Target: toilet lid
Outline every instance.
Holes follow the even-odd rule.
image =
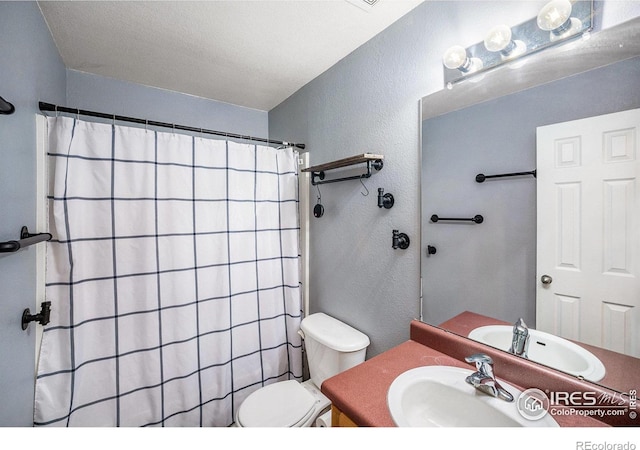
[[[238,410],[238,423],[244,427],[293,427],[309,417],[313,411],[315,399],[300,383],[294,380],[289,380],[272,384],[259,389],[248,396]]]

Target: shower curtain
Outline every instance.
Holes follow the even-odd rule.
[[[49,209],[51,240],[47,245],[46,298],[52,303],[51,322],[44,330],[35,391],[35,425],[76,426],[231,426],[238,406],[254,390],[273,381],[302,378],[301,339],[297,333],[301,317],[299,274],[297,159],[295,151],[108,124],[88,122],[66,117],[48,118],[50,179]]]

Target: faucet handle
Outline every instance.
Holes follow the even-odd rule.
[[[512,394],[505,390],[495,378],[493,371],[493,361],[491,357],[482,353],[476,353],[465,358],[465,361],[471,363],[475,361],[477,372],[467,377],[465,381],[473,386],[477,389],[492,396],[500,398],[508,402],[512,402],[514,398]]]
[[[475,362],[476,364],[479,363],[493,364],[493,361],[491,357],[485,354],[481,353],[476,353],[465,358],[465,361],[469,363]]]
[[[483,353],[476,353],[465,358],[465,361],[469,363],[475,363],[477,371],[484,375],[489,377],[494,378],[493,371],[493,361],[491,357]]]

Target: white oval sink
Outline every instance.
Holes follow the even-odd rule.
[[[548,414],[538,420],[526,419],[517,409],[517,401],[521,391],[499,379],[501,386],[514,396],[514,401],[510,402],[490,396],[479,391],[465,381],[466,377],[472,374],[472,370],[448,366],[425,366],[406,371],[397,377],[390,386],[387,398],[389,410],[396,425],[400,427],[499,427],[558,426],[557,422]]]
[[[529,336],[528,359],[591,381],[600,381],[605,375],[606,371],[602,362],[593,354],[577,344],[551,334],[529,328]],[[493,325],[476,328],[470,332],[469,338],[502,350],[508,351],[511,346],[513,327],[508,325]]]

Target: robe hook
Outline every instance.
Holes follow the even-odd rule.
[[[385,194],[383,188],[378,188],[378,207],[381,208],[389,209],[393,207],[394,203],[394,198],[392,194],[388,193]]]

